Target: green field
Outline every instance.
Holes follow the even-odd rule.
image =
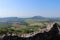
[[[37,20],[33,19],[35,20],[31,19],[27,19],[23,21],[18,21],[20,20],[16,21],[17,20],[13,21],[3,21],[5,20],[0,21],[0,34],[4,34],[9,32],[10,33],[25,34],[35,32],[39,30],[39,29],[43,29],[46,28],[49,23],[51,23],[55,22],[59,24],[60,24],[60,21],[52,21],[44,20],[46,21],[42,20]]]

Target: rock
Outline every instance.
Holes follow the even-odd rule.
[[[45,31],[42,33],[38,33],[33,36],[29,37],[23,37],[13,36],[9,35],[11,36],[5,36],[1,39],[4,40],[60,40],[60,38],[59,29],[60,27],[56,22],[51,29],[49,29],[51,30],[47,32]]]

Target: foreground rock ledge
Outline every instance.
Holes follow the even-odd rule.
[[[60,40],[60,29],[59,31],[60,27],[60,24],[59,26],[56,22],[51,29],[47,32],[45,31],[42,33],[38,33],[33,36],[29,37],[20,37],[16,35],[17,36],[13,36],[9,35],[10,36],[5,35],[2,39],[1,37],[0,40]]]

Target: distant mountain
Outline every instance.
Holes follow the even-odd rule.
[[[31,18],[34,19],[39,20],[37,19],[41,20],[45,20],[54,21],[60,21],[60,17],[51,18],[39,16],[35,16]]]
[[[0,18],[0,22],[17,22],[15,21],[19,22],[23,21],[27,19],[31,19],[34,20],[32,19],[37,20],[46,20],[53,21],[57,20],[60,21],[60,17],[53,18],[49,18],[40,16],[33,16],[35,17],[25,18],[24,18],[12,17]]]
[[[3,22],[1,21],[6,22],[18,22],[26,20],[24,19],[26,18],[22,18],[14,17],[8,17],[4,18],[0,18],[0,22]]]
[[[31,18],[35,19],[45,19],[45,17],[39,16],[35,16]]]

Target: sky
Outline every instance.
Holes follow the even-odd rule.
[[[60,17],[60,0],[0,0],[0,17],[28,17],[37,16],[50,17]]]

